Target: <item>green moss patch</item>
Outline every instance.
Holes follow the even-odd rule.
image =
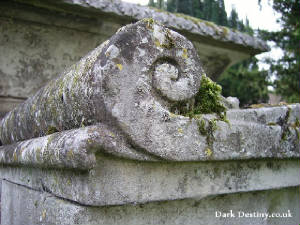
[[[202,76],[201,83],[201,85],[198,92],[195,97],[194,115],[195,114],[203,114],[216,113],[220,118],[224,118],[226,112],[226,108],[225,107],[222,103],[221,101],[221,97],[222,87],[216,83],[214,82],[209,78],[205,76]]]
[[[206,140],[208,147],[210,150],[210,155],[212,155],[213,144],[214,140],[214,132],[218,129],[217,125],[217,121],[223,121],[229,123],[226,117],[226,109],[222,102],[221,94],[222,90],[221,86],[212,81],[211,79],[203,75],[201,80],[201,84],[199,89],[194,99],[187,101],[178,102],[172,105],[171,109],[170,109],[173,113],[196,119],[199,133],[203,136],[206,136]],[[203,114],[211,114],[213,113],[217,114],[217,118],[209,119],[211,120],[201,118]]]
[[[202,114],[208,114],[215,113],[218,117],[218,119],[228,123],[228,121],[226,118],[226,109],[221,100],[221,94],[222,90],[221,86],[214,82],[209,78],[203,75],[201,80],[201,84],[199,89],[194,99],[186,101],[177,102],[172,105],[170,109],[171,112],[182,115],[187,117],[194,118]]]
[[[54,133],[59,132],[56,127],[54,127],[50,126],[47,131],[46,134],[47,135],[53,134]]]

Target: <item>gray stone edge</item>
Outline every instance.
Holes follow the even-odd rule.
[[[217,25],[211,22],[182,14],[176,14],[153,8],[120,1],[98,0],[57,0],[50,3],[61,4],[76,5],[87,9],[99,11],[106,13],[113,14],[117,16],[126,17],[130,18],[136,21],[146,18],[152,18],[160,22],[169,28],[182,31],[185,31],[199,38],[204,37],[225,43],[229,43],[248,48],[256,53],[259,53],[271,50],[270,49],[266,42],[260,39],[238,31],[225,27]]]

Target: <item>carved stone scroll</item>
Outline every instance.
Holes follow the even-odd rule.
[[[243,110],[231,110],[227,111],[228,123],[220,120],[214,114],[202,115],[192,118],[174,114],[171,109],[174,104],[192,104],[194,96],[200,87],[201,77],[205,75],[195,49],[190,41],[181,35],[164,27],[151,19],[147,19],[121,28],[115,35],[98,47],[56,79],[52,81],[21,105],[9,113],[0,123],[0,139],[3,145],[13,144],[20,141],[43,136],[57,132],[61,132],[82,127],[86,127],[85,131],[89,132],[91,126],[97,127],[107,134],[112,133],[116,134],[120,138],[111,143],[107,135],[92,138],[97,144],[97,151],[101,151],[122,157],[141,160],[160,160],[195,161],[245,159],[256,158],[290,158],[299,156],[299,105]],[[67,167],[72,167],[61,158],[61,162]],[[3,160],[9,164],[15,160]],[[75,131],[72,139],[76,140]],[[87,145],[85,154],[89,152]],[[61,151],[68,152],[68,148]],[[36,165],[40,164],[33,160]],[[54,152],[58,150],[53,148]]]

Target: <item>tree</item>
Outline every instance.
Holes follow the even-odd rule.
[[[149,0],[148,5],[148,6],[153,7],[157,6],[156,5],[154,2],[154,0]]]
[[[268,88],[267,88],[269,84],[267,80],[268,75],[268,71],[260,71],[257,64],[258,60],[254,57],[249,59],[235,65],[225,71],[219,79],[218,82],[223,88],[223,92],[222,94],[226,97],[231,96],[235,96],[239,98],[240,102],[240,106],[245,106],[258,103],[267,102],[268,100]]]
[[[238,29],[238,14],[235,9],[236,8],[232,8],[230,16],[228,22],[229,27],[232,28]]]
[[[160,8],[158,9],[163,9],[165,8],[165,4],[164,0],[159,0],[153,1],[155,0],[149,0],[148,5],[148,6],[153,7]]]
[[[273,9],[281,14],[281,18],[277,22],[281,23],[282,29],[276,32],[260,31],[260,33],[265,40],[270,41],[274,41],[278,47],[282,49],[284,54],[280,59],[276,60],[268,59],[267,61],[270,65],[271,73],[276,76],[276,80],[274,81],[273,85],[275,89],[276,93],[283,97],[285,101],[290,102],[300,102],[299,92],[300,94],[300,74],[299,70],[300,66],[300,23],[299,19],[300,5],[300,0],[273,0]]]
[[[176,1],[174,0],[167,0],[167,11],[172,12],[177,12],[177,10]]]
[[[177,11],[175,12],[182,13],[188,15],[193,15],[193,7],[192,0],[179,0],[181,1],[176,1],[177,5]]]
[[[268,95],[268,72],[264,70],[259,70],[258,65],[257,66],[258,61],[256,57],[252,57],[231,67],[224,72],[219,78],[217,82],[223,87],[223,93],[222,93],[225,97],[232,96],[238,97],[240,101],[240,106],[245,106],[258,103],[267,102],[269,98]],[[230,16],[228,20],[228,26],[234,29],[253,35],[254,33],[253,29],[249,26],[249,21],[246,17],[245,25],[238,17],[238,14],[233,7]]]
[[[217,24],[224,26],[227,26],[227,14],[225,10],[225,7],[224,0],[218,0],[218,15]]]

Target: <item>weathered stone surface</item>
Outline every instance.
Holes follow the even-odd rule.
[[[3,207],[2,225],[38,224],[49,225],[71,225],[75,224],[82,225],[114,225],[118,224],[131,225],[151,224],[155,225],[159,224],[172,225],[230,225],[234,224],[245,225],[292,225],[299,224],[299,192],[298,187],[280,189],[269,191],[261,191],[214,196],[209,197],[202,199],[190,199],[171,201],[156,202],[144,204],[132,204],[120,206],[90,207],[77,204],[64,200],[46,192],[34,190],[5,181],[3,183],[3,200],[6,204]],[[273,213],[279,213],[286,218],[271,217],[267,218],[259,217],[253,217],[254,213],[268,213],[270,216]],[[229,213],[231,209],[236,217],[232,218],[218,218],[214,215],[218,212]],[[252,213],[252,217],[245,216],[245,213]],[[244,212],[243,218],[238,216],[239,210],[242,216]],[[287,217],[289,212],[292,217]]]
[[[157,157],[151,155],[146,152],[139,152],[126,143],[126,141],[120,134],[110,131],[107,126],[98,124],[97,126],[92,126],[61,132],[38,138],[28,140],[5,146],[0,146],[0,163],[11,166],[16,165],[49,168],[59,168],[87,170],[93,168],[95,165],[96,161],[95,153],[104,153],[114,155],[114,156],[138,160],[158,161]]]
[[[43,137],[28,140],[5,146],[0,146],[0,163],[10,165],[28,165],[40,167],[54,167],[88,169],[93,168],[94,164],[94,154],[101,153],[111,154],[118,157],[144,161],[162,161],[166,160],[177,161],[201,161],[224,160],[235,160],[259,158],[299,158],[299,142],[296,123],[299,113],[299,105],[293,105],[286,107],[273,107],[256,109],[238,110],[228,110],[227,115],[229,120],[229,124],[222,121],[214,121],[216,128],[212,133],[202,134],[199,130],[203,121],[203,129],[210,130],[214,115],[204,115],[199,119],[191,119],[181,116],[177,116],[171,113],[176,124],[189,124],[185,127],[189,132],[179,132],[179,136],[173,135],[169,136],[165,135],[161,142],[165,141],[170,142],[169,148],[160,148],[155,152],[151,152],[143,148],[139,148],[127,139],[122,132],[102,124],[71,130],[56,133]],[[172,146],[172,142],[177,144]],[[196,146],[194,150],[191,146]],[[81,157],[86,160],[81,161]],[[172,124],[170,121],[166,124]],[[181,140],[181,144],[177,139]]]
[[[25,16],[30,14],[17,8],[2,8],[3,1],[0,4],[0,14],[3,15],[15,12],[15,14],[0,18],[0,47],[1,51],[6,53],[0,55],[0,96],[7,97],[13,97],[26,98],[32,95],[49,81],[54,78],[68,67],[77,62],[86,54],[111,36],[110,34],[104,35],[100,35],[94,32],[81,31],[77,29],[65,29],[62,24],[59,26],[42,24],[42,21],[31,21],[30,18],[41,18],[33,13],[27,20],[22,18],[18,19],[18,15]],[[55,21],[54,15],[47,20]],[[86,28],[92,25],[85,24]],[[70,19],[64,23],[70,23]],[[57,15],[58,18],[62,18],[62,16]]]
[[[202,198],[221,194],[276,189],[286,187],[298,186],[300,182],[297,178],[299,173],[299,160],[277,160],[271,159],[267,160],[203,162],[147,162],[111,157],[101,154],[96,154],[96,162],[95,167],[88,171],[70,170],[51,170],[26,167],[2,167],[0,171],[0,176],[4,179],[38,190],[46,190],[56,196],[75,201],[80,204],[97,206],[129,204],[133,203],[137,204],[155,201],[170,201],[178,199]]]
[[[239,109],[239,99],[235,97],[230,97],[232,96],[225,98],[224,97],[223,104],[229,109]]]
[[[160,105],[170,104],[169,101],[180,101],[192,98],[199,88],[201,75],[204,74],[196,52],[192,44],[179,34],[161,26],[152,20],[145,20],[133,25],[129,25],[123,28],[109,40],[94,50],[58,78],[50,83],[24,104],[8,114],[1,122],[1,141],[5,144],[44,135],[52,128],[58,131],[69,129],[98,122],[113,124],[115,119],[119,120],[121,116],[126,121],[134,114],[143,114],[151,107],[157,105],[156,113],[161,115],[167,112]],[[162,72],[160,76],[164,76],[171,81],[174,86],[165,91],[155,84],[157,70],[164,63],[169,64],[179,70],[179,77],[174,81],[166,74]],[[118,120],[119,127],[127,123]],[[149,116],[154,113],[150,109]],[[178,90],[178,95],[173,94]],[[139,123],[137,117],[135,123]]]

